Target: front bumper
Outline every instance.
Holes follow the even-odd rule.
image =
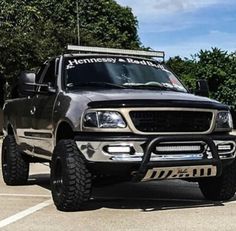
[[[78,148],[84,156],[87,161],[94,162],[115,162],[119,163],[128,162],[141,162],[144,155],[145,149],[149,143],[158,137],[152,136],[145,137],[143,136],[127,136],[123,135],[119,136],[97,134],[95,135],[79,135],[74,138]],[[201,138],[207,137],[207,139],[211,139],[217,147],[217,151],[221,160],[230,159],[234,159],[236,154],[236,137],[231,135],[217,136],[212,135],[204,136],[195,135],[193,136],[160,136],[163,137],[168,137],[169,140],[161,143],[166,145],[159,148],[159,153],[152,153],[151,156],[150,161],[156,161],[160,162],[167,161],[178,161],[199,160],[203,158],[205,153],[209,159],[213,155],[207,150],[207,146]],[[202,147],[202,150],[197,150],[197,147]],[[175,138],[180,138],[180,140],[176,142]],[[189,151],[187,147],[191,147]],[[175,152],[176,148],[179,151]],[[168,148],[169,145],[169,152]]]
[[[221,175],[222,169],[222,162],[234,159],[236,154],[236,138],[230,135],[218,136],[203,135],[185,136],[161,136],[157,137],[151,136],[147,137],[141,136],[103,136],[91,135],[89,136],[76,136],[75,141],[78,148],[89,163],[124,164],[136,164],[136,169],[131,172],[134,181],[160,179],[166,179],[210,177]]]

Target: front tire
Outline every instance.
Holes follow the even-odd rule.
[[[4,181],[7,185],[22,185],[26,184],[28,179],[29,173],[29,163],[19,150],[14,137],[13,135],[7,135],[3,141],[2,148],[2,173]]]
[[[236,161],[234,161],[231,165],[227,166],[223,169],[222,175],[219,177],[210,178],[199,181],[199,186],[201,191],[206,199],[214,201],[225,201],[230,199],[235,195],[236,189]]]
[[[51,185],[52,195],[54,203],[58,210],[65,211],[76,211],[81,209],[85,202],[89,200],[91,192],[91,184],[92,178],[91,174],[88,170],[74,141],[72,140],[60,140],[54,150],[51,165]]]

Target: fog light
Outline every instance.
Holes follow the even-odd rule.
[[[231,151],[231,145],[218,145],[218,150],[221,151]]]
[[[131,151],[131,147],[129,146],[108,146],[107,150],[109,154],[110,153],[130,153]]]

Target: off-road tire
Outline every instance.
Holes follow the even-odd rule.
[[[60,140],[54,150],[51,165],[51,187],[52,195],[54,203],[58,210],[65,211],[77,211],[81,209],[85,203],[89,200],[91,192],[91,188],[92,176],[87,168],[83,159],[74,141],[72,140]]]
[[[231,165],[227,166],[223,169],[222,175],[219,177],[210,178],[199,181],[199,185],[200,189],[204,196],[207,200],[218,201],[225,201],[231,199],[234,195],[236,191],[236,161],[234,161]]]
[[[7,185],[22,185],[26,184],[28,179],[29,173],[29,162],[26,158],[19,150],[14,137],[13,135],[7,135],[3,141],[2,148],[2,173],[4,181]]]

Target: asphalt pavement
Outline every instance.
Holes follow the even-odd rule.
[[[24,186],[6,186],[2,180],[2,176],[0,173],[0,230],[9,231],[17,230],[20,231],[59,231],[75,231],[79,230],[86,231],[138,231],[186,230],[209,231],[213,230],[236,231],[236,197],[228,203],[205,201],[196,183],[190,183],[183,181],[167,181],[138,183],[125,183],[94,188],[91,199],[83,211],[75,212],[63,212],[57,211],[51,199],[49,177],[49,166],[41,164],[31,164],[31,170],[28,184]]]

